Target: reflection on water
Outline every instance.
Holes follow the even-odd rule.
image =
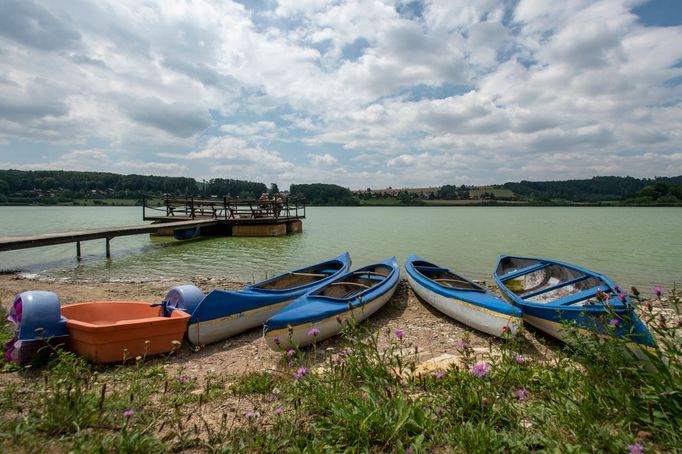
[[[313,207],[308,209],[303,233],[284,237],[207,237],[181,242],[169,237],[153,237],[142,235],[112,239],[112,261],[104,258],[104,241],[82,242],[83,259],[79,263],[75,257],[75,246],[71,244],[0,253],[0,269],[20,269],[47,276],[82,279],[155,279],[164,277],[220,276],[243,280],[257,280],[285,270],[330,258],[348,250],[356,267],[395,255],[400,261],[413,252],[476,279],[488,279],[499,254],[510,254],[546,257],[576,263],[609,275],[625,285],[671,285],[682,277],[679,259],[682,255],[682,210],[674,208],[512,207]],[[138,207],[0,207],[0,224],[4,236],[86,228],[140,224],[141,213]]]

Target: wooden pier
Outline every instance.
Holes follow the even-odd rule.
[[[290,203],[287,198],[281,201],[235,200],[225,198],[197,199],[192,197],[180,198],[165,197],[162,206],[148,206],[145,197],[142,208],[143,220],[153,222],[148,224],[133,226],[92,229],[20,236],[0,237],[0,252],[59,244],[76,243],[76,254],[79,259],[81,255],[81,241],[105,239],[105,251],[107,259],[111,257],[110,240],[116,237],[143,234],[152,234],[173,235],[174,231],[200,227],[202,234],[211,235],[256,236],[276,236],[302,232],[302,221],[305,217],[305,206],[298,203]]]

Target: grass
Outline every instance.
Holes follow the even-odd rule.
[[[176,452],[187,450],[211,452],[531,452],[626,452],[637,443],[649,451],[677,452],[682,450],[682,345],[679,334],[679,297],[673,292],[668,299],[675,315],[664,318],[644,308],[644,316],[662,348],[645,363],[634,362],[623,353],[623,340],[600,341],[579,337],[550,361],[519,354],[527,349],[524,338],[507,338],[481,356],[465,345],[460,346],[461,362],[438,372],[420,370],[411,340],[389,332],[369,332],[361,326],[348,326],[343,330],[344,344],[338,352],[319,361],[316,349],[282,353],[282,363],[274,370],[264,370],[235,377],[211,373],[189,379],[181,369],[171,373],[162,360],[122,367],[92,366],[69,352],[57,351],[50,363],[19,369],[18,380],[0,390],[0,447],[3,451]]]

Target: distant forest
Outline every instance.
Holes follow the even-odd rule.
[[[631,177],[617,177],[606,176],[580,180],[554,181],[544,181],[540,182],[522,181],[518,183],[507,183],[502,186],[523,198],[541,201],[564,200],[578,202],[622,201],[625,202],[629,200],[633,203],[648,203],[652,202],[665,203],[676,203],[682,201],[682,176],[672,177],[660,177],[653,179],[639,179]]]
[[[193,178],[134,175],[123,175],[101,172],[49,171],[0,170],[0,203],[26,203],[61,204],[86,199],[100,200],[107,199],[140,200],[144,195],[161,196],[165,194],[177,196],[209,196],[214,195],[247,198],[256,198],[269,189],[264,183],[218,178],[199,183]]]
[[[534,182],[530,181],[512,182],[499,186],[480,187],[448,184],[427,193],[421,193],[405,189],[385,193],[370,190],[353,192],[346,188],[331,184],[291,184],[289,196],[311,205],[427,205],[447,202],[491,204],[507,203],[546,204],[601,203],[629,205],[682,205],[682,176],[637,179],[632,177],[596,177],[580,180]],[[205,197],[258,198],[264,191],[272,195],[279,190],[276,183],[271,183],[269,187],[263,183],[219,178],[199,182],[192,178],[133,175],[123,175],[101,172],[0,170],[0,204],[81,204],[86,201],[92,204],[140,203],[143,196],[160,197],[164,195]]]

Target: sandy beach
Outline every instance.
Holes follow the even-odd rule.
[[[491,336],[480,333],[447,317],[419,300],[403,279],[390,302],[364,323],[370,330],[389,333],[399,328],[404,331],[406,340],[418,349],[420,362],[446,354],[457,354],[457,344],[466,339],[471,346],[482,350],[499,341]],[[2,310],[6,312],[16,294],[30,290],[48,290],[57,293],[63,304],[102,300],[127,300],[153,303],[161,301],[168,290],[175,286],[190,283],[186,281],[169,280],[142,282],[110,282],[49,280],[26,278],[19,274],[0,275],[0,298]],[[209,371],[229,375],[236,375],[254,371],[273,369],[281,365],[281,354],[269,349],[265,343],[260,329],[254,329],[232,338],[206,346],[198,352],[186,343],[171,357],[169,368],[183,368],[185,375],[199,377]],[[242,289],[246,283],[220,279],[194,278],[191,282],[206,292],[215,289]],[[550,346],[544,346],[538,339],[538,335],[526,334],[528,354],[543,356],[556,345],[550,338],[541,339]],[[317,350],[317,362],[323,363],[327,356],[336,353],[343,340],[338,336],[319,343]],[[388,336],[380,336],[383,343]]]

